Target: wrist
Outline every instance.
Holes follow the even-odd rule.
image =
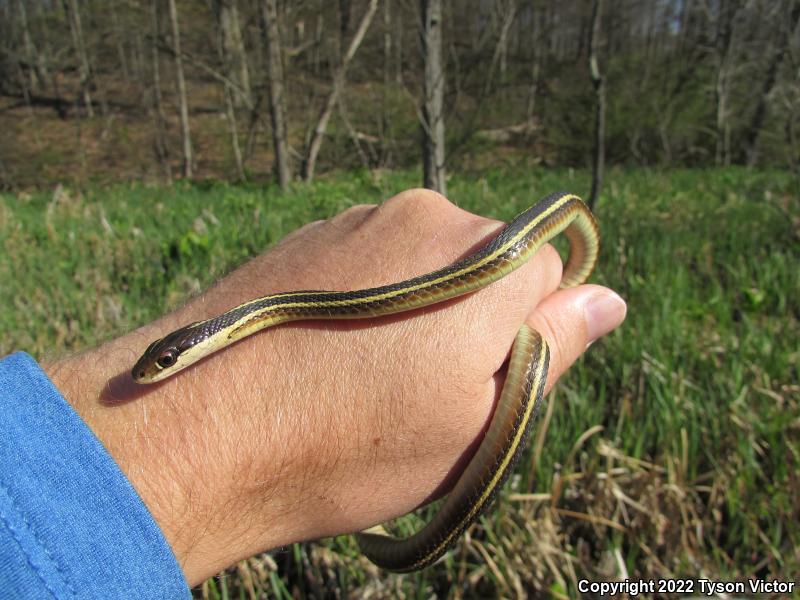
[[[246,486],[246,465],[242,465],[242,456],[236,456],[241,440],[230,439],[232,429],[225,421],[236,417],[219,410],[220,400],[235,394],[224,378],[209,385],[198,385],[197,377],[188,376],[176,378],[161,385],[138,386],[131,381],[129,371],[137,352],[162,331],[161,324],[140,329],[91,351],[44,366],[51,379],[103,444],[144,502],[172,548],[190,584],[198,583],[230,564],[231,552],[238,558],[237,546],[247,546],[250,532],[244,529],[244,523],[255,528],[263,541],[267,530],[248,520],[247,496],[241,493]],[[259,472],[258,485],[274,489],[278,487],[270,473],[280,474],[279,470]]]

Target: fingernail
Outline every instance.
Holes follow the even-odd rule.
[[[625,317],[627,308],[623,299],[615,293],[610,291],[606,291],[592,296],[588,301],[585,307],[585,315],[587,327],[587,333],[590,344],[601,336],[606,334],[621,324]]]

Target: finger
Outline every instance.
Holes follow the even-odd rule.
[[[540,303],[526,321],[546,339],[550,348],[550,364],[546,392],[550,389],[555,382],[592,342],[616,328],[624,321],[627,308],[623,299],[610,289],[595,285],[582,285],[577,287],[557,291],[546,298]]]

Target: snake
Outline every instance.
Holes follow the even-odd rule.
[[[498,280],[528,261],[541,246],[563,232],[569,241],[570,249],[559,286],[565,289],[585,282],[594,268],[599,250],[599,228],[590,210],[577,195],[560,192],[549,195],[514,218],[494,238],[469,256],[435,271],[397,283],[350,291],[305,290],[271,294],[245,302],[215,317],[188,324],[151,343],[130,372],[135,382],[145,384],[161,381],[244,338],[280,323],[298,320],[373,318],[417,309],[473,292]],[[511,346],[506,378],[488,427],[475,453],[431,520],[416,533],[404,538],[391,537],[381,524],[355,534],[362,553],[379,567],[392,571],[411,572],[435,564],[493,501],[521,455],[545,388],[550,356],[549,345],[537,330],[522,324]]]

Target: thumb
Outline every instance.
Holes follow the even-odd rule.
[[[527,324],[542,334],[548,343],[551,355],[546,393],[550,389],[558,378],[587,348],[592,342],[616,328],[624,321],[627,308],[623,299],[610,289],[596,285],[583,285],[556,291],[545,298],[536,308],[526,320]]]

